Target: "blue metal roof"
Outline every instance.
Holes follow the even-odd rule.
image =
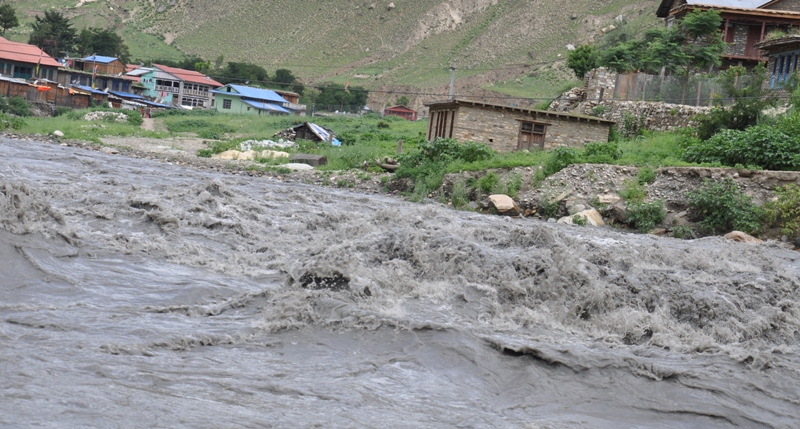
[[[107,64],[116,60],[118,58],[103,56],[94,55],[84,58],[83,57],[83,61],[100,63]]]
[[[289,102],[272,90],[255,88],[241,85],[230,84],[211,92],[215,93],[251,98],[259,100],[282,103],[287,103]],[[229,87],[237,92],[227,92],[226,87]]]
[[[91,86],[79,85],[72,85],[75,87],[80,89],[81,90],[92,93],[97,94],[107,95],[107,93],[103,91],[96,89],[89,87]]]
[[[139,95],[124,92],[114,91],[110,91],[109,93],[123,98],[138,99],[144,99],[144,97]]]
[[[272,111],[282,113],[290,114],[290,111],[276,104],[260,102],[248,100],[241,100],[245,103],[258,109],[263,110]]]

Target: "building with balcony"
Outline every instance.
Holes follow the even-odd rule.
[[[728,50],[723,56],[723,68],[739,65],[749,68],[767,60],[755,45],[762,42],[769,33],[776,30],[785,31],[800,27],[800,1],[790,0],[662,0],[657,10],[656,15],[665,19],[666,25],[669,26],[689,13],[696,10],[701,11],[712,9],[719,12],[723,21],[720,31],[724,40],[729,46]]]
[[[141,78],[139,83],[146,88],[142,95],[153,99],[157,102],[169,105],[196,108],[214,108],[214,99],[212,91],[224,85],[201,73],[157,64],[153,65],[140,73],[135,70],[128,73],[129,76]]]

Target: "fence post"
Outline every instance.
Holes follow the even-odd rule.
[[[696,102],[695,106],[700,106],[701,93],[702,89],[702,80],[699,80],[698,82],[697,93]]]

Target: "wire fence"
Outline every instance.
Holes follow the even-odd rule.
[[[620,100],[652,101],[695,106],[710,106],[716,102],[725,105],[732,104],[734,100],[725,98],[726,94],[716,76],[705,76],[699,75],[691,76],[687,84],[684,77],[651,75],[643,73],[617,74],[613,95],[613,99]],[[740,88],[748,84],[752,78],[751,76],[742,76],[737,79],[736,86]]]

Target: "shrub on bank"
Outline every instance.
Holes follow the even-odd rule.
[[[738,230],[751,234],[757,234],[760,230],[762,209],[753,203],[751,198],[744,194],[730,177],[720,181],[705,180],[703,185],[695,191],[687,193],[687,197],[691,214],[693,218],[698,220],[698,224],[702,230],[713,234],[724,233],[734,230]]]

